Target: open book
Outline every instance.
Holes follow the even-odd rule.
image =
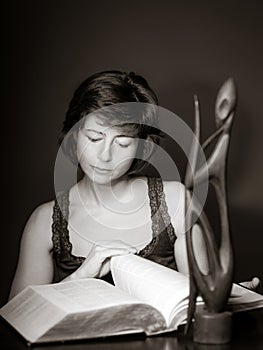
[[[31,286],[26,288],[0,309],[0,315],[8,322],[30,343],[41,343],[92,338],[123,334],[144,332],[147,336],[174,330],[186,320],[188,303],[189,283],[187,276],[146,259],[131,254],[124,256],[111,258],[111,269],[115,286],[98,279],[84,279],[54,284]],[[245,310],[263,307],[263,296],[234,284],[232,294],[229,300],[229,307],[234,311]],[[196,303],[203,303],[200,299]]]

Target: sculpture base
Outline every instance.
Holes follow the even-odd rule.
[[[193,334],[193,338],[194,342],[205,344],[224,344],[230,342],[232,333],[232,312],[210,313],[203,309],[204,310],[198,310],[195,314],[195,318]]]

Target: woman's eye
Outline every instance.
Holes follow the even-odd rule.
[[[128,140],[118,140],[116,141],[119,146],[123,148],[126,148],[130,146],[131,144],[132,143]]]
[[[91,142],[95,143],[100,141],[101,140],[103,139],[101,138],[93,138],[88,136],[88,138]]]

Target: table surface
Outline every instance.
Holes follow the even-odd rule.
[[[244,349],[263,350],[263,309],[259,309],[250,311],[234,314],[233,321],[233,331],[232,340],[229,344],[221,345],[213,345],[197,344],[192,341],[192,332],[186,336],[180,331],[165,335],[150,337],[144,337],[143,335],[129,336],[111,337],[94,340],[87,340],[79,342],[58,343],[56,344],[34,345],[32,349],[47,350],[123,350],[127,350],[131,349],[136,350],[221,350],[240,350]],[[26,342],[2,319],[0,319],[0,348],[6,350],[22,350],[28,349]]]

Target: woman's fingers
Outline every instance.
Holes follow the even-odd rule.
[[[121,241],[115,242],[109,241],[105,241],[95,245],[92,249],[86,259],[80,267],[79,270],[79,274],[83,277],[100,277],[106,274],[110,271],[110,258],[113,256],[124,255],[138,252],[137,251],[136,248],[132,247]]]
[[[254,277],[252,280],[239,283],[240,285],[252,290],[255,290],[259,288],[260,284],[260,279],[258,277]]]
[[[135,248],[129,247],[131,248],[108,248],[100,249],[96,250],[96,255],[101,259],[99,260],[103,261],[107,258],[109,258],[113,256],[122,255],[133,253],[135,254],[137,250]]]
[[[136,248],[129,246],[125,245],[124,247],[111,248],[107,247],[100,247],[100,248],[96,250],[96,255],[99,259],[101,265],[99,270],[98,272],[98,276],[101,277],[107,274],[110,270],[110,261],[111,257],[116,256],[129,254],[133,253],[134,255],[137,251]]]

